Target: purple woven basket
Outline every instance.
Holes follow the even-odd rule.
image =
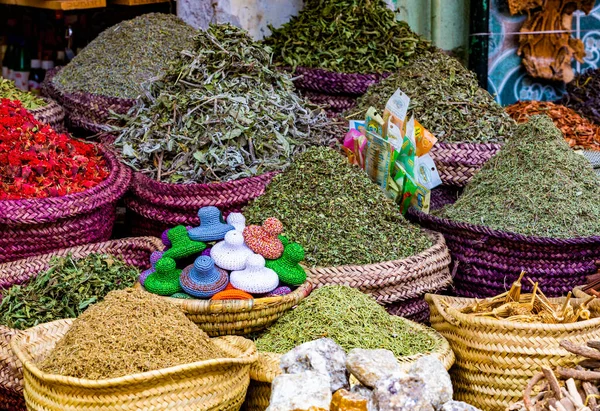
[[[277,173],[271,172],[261,175],[223,183],[199,184],[172,184],[155,181],[140,173],[134,173],[131,191],[125,200],[129,215],[129,221],[133,235],[149,235],[160,236],[164,230],[180,224],[187,225],[199,225],[197,214],[199,208],[210,205],[218,207],[225,216],[232,212],[239,212],[251,200],[263,194],[267,185]]]
[[[489,143],[485,144],[481,143],[437,143],[431,149],[430,154],[436,165],[442,181],[444,185],[451,185],[460,187],[464,187],[470,180],[482,167],[487,161],[497,154],[501,147],[501,144]]]
[[[585,284],[587,276],[597,272],[598,268],[596,262],[600,257],[600,236],[568,239],[542,238],[495,230],[482,226],[448,220],[411,209],[408,216],[424,227],[443,234],[452,255],[455,290],[457,295],[463,297],[480,298],[491,297],[506,291],[517,278],[522,270],[526,271],[530,279],[540,282],[540,286],[549,297],[563,296],[577,286]],[[525,291],[530,291],[531,287],[528,282],[522,285]]]
[[[109,176],[97,186],[83,192],[65,196],[40,199],[14,200],[0,201],[0,263],[50,252],[54,250],[95,242],[109,240],[116,216],[116,203],[127,191],[131,178],[131,170],[120,163],[114,153],[103,147],[99,146],[110,170]]]
[[[360,96],[366,92],[369,86],[377,83],[392,73],[375,74],[343,73],[317,68],[298,67],[294,70],[290,68],[285,68],[286,71],[293,72],[295,86],[301,90],[307,90],[330,95],[337,95]]]
[[[385,306],[385,308],[389,314],[403,317],[418,323],[425,324],[429,323],[429,316],[430,312],[428,303],[424,299],[423,297],[390,304]]]

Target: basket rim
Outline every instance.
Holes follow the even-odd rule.
[[[530,236],[512,232],[493,229],[486,226],[463,222],[458,222],[448,219],[424,213],[412,207],[408,211],[409,216],[415,218],[420,225],[424,222],[436,225],[441,225],[450,230],[462,230],[502,240],[515,241],[538,245],[564,246],[575,245],[582,245],[600,243],[600,236],[579,237],[569,238],[561,238]]]
[[[431,148],[434,153],[441,150],[456,150],[469,149],[477,151],[485,151],[500,150],[504,144],[500,142],[496,143],[492,142],[485,143],[475,142],[438,142]]]
[[[474,302],[479,299],[472,298],[445,296],[427,293],[424,298],[430,305],[434,305],[437,311],[444,317],[445,321],[455,325],[455,323],[464,324],[468,324],[474,326],[491,326],[497,329],[496,332],[517,330],[530,331],[559,332],[580,330],[586,328],[598,328],[600,325],[600,317],[593,318],[588,320],[565,324],[526,323],[509,321],[501,319],[494,319],[484,318],[480,316],[472,316],[462,313],[453,306],[447,307],[442,306],[441,301],[444,301],[450,304],[460,302],[466,302],[470,301]],[[581,298],[572,298],[572,301],[585,301]],[[550,300],[563,299],[567,297],[559,297],[557,298],[550,298]],[[453,317],[452,321],[448,317]]]
[[[46,373],[40,370],[25,350],[25,346],[30,342],[30,336],[46,328],[55,327],[69,328],[75,320],[71,319],[64,319],[38,325],[14,336],[10,344],[11,348],[23,365],[23,369],[26,369],[39,379],[49,383],[56,383],[73,387],[100,389],[110,388],[132,383],[140,383],[144,381],[149,381],[157,377],[165,378],[179,373],[197,370],[207,367],[223,365],[236,365],[241,366],[253,364],[258,359],[256,348],[253,341],[237,336],[215,337],[220,341],[232,347],[240,348],[242,352],[239,357],[231,358],[223,358],[194,362],[146,372],[99,380],[78,378]]]
[[[212,300],[190,299],[180,299],[164,296],[160,297],[176,305],[185,312],[194,314],[205,313],[225,313],[229,314],[242,313],[253,311],[258,311],[265,308],[282,305],[292,302],[297,302],[309,295],[313,288],[313,286],[308,280],[295,290],[288,294],[281,296],[259,298],[248,300]],[[133,287],[146,291],[142,285],[137,282]]]
[[[57,111],[64,115],[64,109],[53,99],[49,97],[45,96],[40,96],[37,98],[40,98],[46,102],[46,105],[36,109],[28,110],[34,116],[45,113],[47,111]]]
[[[109,171],[108,177],[92,188],[77,193],[56,197],[49,197],[38,199],[28,199],[6,200],[0,201],[0,224],[13,224],[17,223],[32,224],[54,221],[64,217],[73,215],[73,206],[82,207],[76,214],[82,214],[114,201],[123,196],[129,188],[132,174],[130,169],[119,161],[115,153],[105,145],[86,142],[97,147],[99,153],[105,158]],[[31,208],[37,213],[46,208],[55,208],[66,203],[76,203],[65,207],[50,218],[42,218],[38,215],[28,217],[10,216],[14,213],[26,208]],[[94,201],[96,196],[105,194],[109,197],[100,202]]]
[[[275,66],[281,69],[294,74],[294,75],[307,73],[312,74],[331,74],[339,76],[348,78],[348,77],[360,80],[379,80],[385,77],[390,76],[394,72],[383,72],[379,73],[375,72],[370,73],[344,72],[338,71],[331,69],[319,67],[295,66],[295,67],[284,65],[280,66]]]

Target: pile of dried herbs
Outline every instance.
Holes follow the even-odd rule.
[[[2,290],[2,300],[0,304],[0,324],[11,328],[24,329],[43,323],[66,318],[74,318],[80,315],[88,306],[102,300],[106,294],[113,290],[132,286],[141,272],[137,268],[127,264],[120,259],[110,255],[94,253],[82,258],[75,258],[70,255],[63,257],[55,257],[51,260],[49,269],[23,285],[15,285],[6,290]]]
[[[500,230],[541,237],[567,238],[593,236],[600,234],[600,182],[586,159],[571,150],[560,132],[548,116],[532,116],[528,122],[518,126],[514,137],[505,144],[500,152],[488,162],[466,187],[457,202],[439,211],[442,216],[450,219],[489,227]]]
[[[47,102],[31,93],[23,91],[19,89],[15,86],[14,82],[0,77],[0,99],[16,100],[20,101],[23,107],[29,110],[33,110],[38,109],[47,105]]]
[[[131,20],[119,23],[107,29],[87,46],[51,80],[60,90],[68,92],[83,92],[121,98],[137,98],[144,90],[144,85],[164,72],[170,61],[178,57],[181,51],[192,47],[195,30],[180,19],[173,15],[158,13],[148,13]]]
[[[353,288],[335,285],[322,287],[314,291],[294,309],[286,313],[272,326],[256,339],[256,347],[260,351],[284,354],[300,344],[324,337],[330,338],[347,351],[354,348],[373,349],[389,349],[398,357],[431,352],[437,348],[437,342],[432,336],[414,328],[410,322],[400,317],[390,315],[371,297]]]
[[[201,183],[233,180],[284,168],[293,156],[311,145],[327,143],[337,137],[338,129],[321,110],[306,104],[296,93],[288,75],[273,70],[270,66],[270,54],[264,46],[255,42],[242,30],[227,24],[211,26],[197,35],[195,49],[185,52],[164,78],[153,84],[151,92],[125,116],[126,123],[116,141],[127,164],[156,180],[174,183]]]
[[[589,70],[579,75],[572,81],[566,85],[566,93],[560,101],[560,103],[574,110],[581,115],[596,124],[600,125],[600,69]]]
[[[479,87],[475,74],[463,67],[459,61],[441,52],[437,52],[422,58],[402,68],[387,78],[369,88],[366,94],[359,98],[357,106],[346,113],[349,118],[363,119],[369,107],[372,106],[383,112],[386,103],[395,91],[399,88],[411,98],[409,108],[419,122],[436,136],[440,142],[471,142],[475,143],[498,142],[510,137],[514,126],[513,121],[487,91]]]
[[[266,192],[245,209],[244,214],[248,222],[257,224],[269,217],[277,217],[283,224],[287,238],[303,245],[306,251],[305,262],[313,266],[336,266],[348,264],[368,264],[405,258],[419,253],[431,246],[431,240],[417,227],[409,224],[402,216],[397,207],[369,178],[360,168],[350,165],[345,157],[330,148],[315,147],[298,156],[285,172],[275,177],[267,187]]]
[[[383,0],[307,0],[304,9],[288,23],[277,29],[271,27],[272,35],[263,41],[273,49],[273,59],[277,64],[295,67],[300,66],[322,68],[339,72],[356,73],[374,73],[391,72],[433,49],[430,44],[410,30],[408,24],[396,20],[394,12],[388,8]]]
[[[119,377],[212,359],[226,357],[225,353],[211,341],[209,337],[182,312],[177,306],[150,293],[132,288],[109,293],[103,301],[92,306],[73,322],[71,327],[50,353],[39,365],[40,369],[48,373],[94,380]]]

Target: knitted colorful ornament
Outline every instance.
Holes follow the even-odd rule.
[[[297,243],[290,243],[285,246],[282,256],[276,260],[266,260],[266,266],[276,272],[281,282],[289,285],[298,286],[304,283],[307,277],[305,270],[298,263],[303,260],[305,255],[304,249]]]
[[[242,232],[235,230],[226,233],[224,240],[216,244],[212,247],[210,256],[213,258],[216,266],[226,270],[241,270],[245,268],[247,258],[254,253],[244,244],[244,238]]]
[[[168,231],[171,229],[168,229],[164,231],[163,232],[161,235],[161,239],[163,243],[166,247],[170,247],[172,245],[171,242],[168,237]],[[186,226],[186,230],[187,229],[193,228],[190,226]]]
[[[265,296],[268,297],[273,297],[286,295],[291,293],[292,291],[290,287],[284,286],[282,286],[277,288]]]
[[[253,294],[263,294],[271,292],[279,286],[279,279],[276,273],[272,270],[265,267],[265,260],[260,254],[254,254],[249,256],[246,262],[246,267],[244,270],[234,271],[230,274],[230,282],[235,288]]]
[[[202,298],[209,298],[218,292],[225,289],[229,281],[226,271],[215,267],[214,261],[210,257],[204,256],[200,256],[195,260],[194,264],[185,268],[181,274],[180,279],[180,284],[185,292],[195,297]]]
[[[187,229],[182,224],[169,230],[167,235],[172,245],[170,249],[164,252],[163,256],[175,259],[175,260],[200,254],[206,247],[205,243],[198,241],[190,240]]]
[[[181,292],[180,293],[176,293],[170,296],[171,298],[182,299],[194,299],[193,297],[185,293]]]
[[[155,270],[156,262],[162,257],[163,253],[162,251],[155,251],[150,255],[150,260],[151,268],[142,272],[139,277],[138,282],[143,286],[145,281],[149,275],[155,272]]]
[[[248,300],[253,299],[253,296],[243,291],[235,289],[231,289],[229,290],[224,290],[214,295],[210,300]]]
[[[168,257],[164,257],[157,261],[155,268],[155,272],[149,275],[145,281],[144,286],[146,290],[152,293],[164,296],[169,296],[182,291],[179,282],[179,277],[181,273],[181,270],[177,269],[175,260]]]
[[[234,226],[222,222],[222,216],[220,211],[217,207],[211,206],[207,206],[201,208],[198,212],[198,216],[200,220],[200,225],[197,227],[189,229],[189,236],[192,240],[199,241],[213,241],[222,240],[228,231],[234,230]]]
[[[283,225],[277,218],[269,218],[264,221],[263,226],[252,225],[245,228],[243,232],[245,242],[251,250],[267,259],[274,260],[279,258],[283,253],[284,249],[284,245],[278,237],[283,231]]]
[[[210,255],[212,248],[213,247],[210,247],[206,248],[203,252],[202,250],[201,256],[210,256]]]
[[[282,234],[281,233],[278,237],[279,240],[281,241],[284,246],[284,247],[290,243],[289,239],[287,237]]]
[[[230,213],[227,218],[227,223],[231,225],[238,231],[243,231],[246,225],[246,220],[242,213]]]

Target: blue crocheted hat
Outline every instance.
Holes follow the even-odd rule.
[[[195,260],[194,264],[185,268],[181,274],[180,279],[180,284],[184,291],[188,294],[198,298],[209,298],[218,292],[223,290],[227,287],[229,280],[226,271],[216,267],[212,258],[205,256],[200,256]]]
[[[207,206],[201,208],[198,212],[198,216],[200,220],[200,226],[189,229],[188,232],[190,239],[197,241],[213,241],[222,240],[227,232],[236,229],[231,225],[223,222],[222,216],[220,211],[217,207],[211,206]]]

